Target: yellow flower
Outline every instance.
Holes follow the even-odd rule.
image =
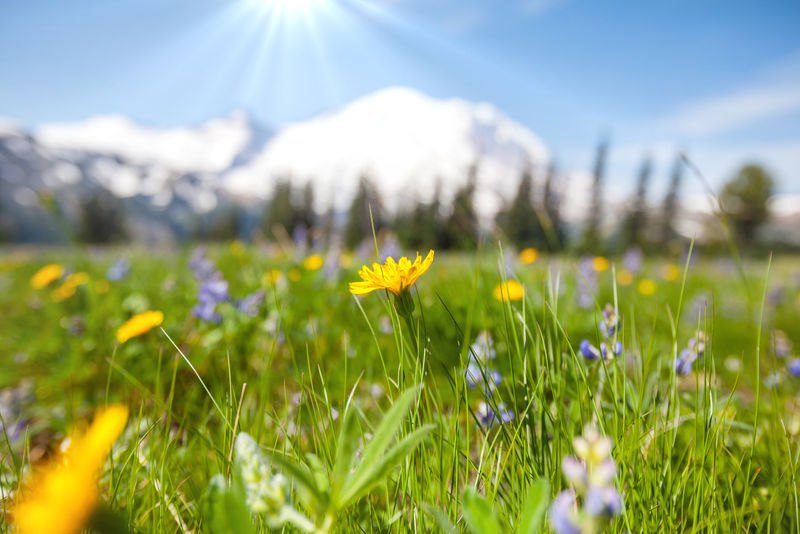
[[[88,275],[84,272],[71,273],[64,281],[63,284],[52,292],[52,298],[56,301],[62,301],[74,295],[78,286],[85,284],[89,281]]]
[[[639,282],[637,287],[639,292],[643,295],[648,296],[653,295],[656,290],[656,284],[652,280],[648,279],[644,279]]]
[[[262,278],[262,284],[267,285],[274,285],[278,283],[283,277],[283,273],[278,269],[271,269],[264,274]]]
[[[522,299],[524,295],[524,288],[517,280],[510,280],[496,286],[493,293],[496,299],[504,302],[510,300],[514,301]]]
[[[49,264],[38,270],[30,280],[30,285],[35,289],[42,289],[61,277],[64,271],[63,266],[56,264]]]
[[[630,285],[633,281],[633,277],[632,273],[627,270],[622,270],[617,273],[617,283],[622,286],[626,286]]]
[[[40,471],[34,473],[29,485],[21,491],[22,498],[12,509],[13,521],[19,534],[76,534],[83,530],[98,501],[98,480],[110,449],[124,428],[128,415],[128,408],[122,405],[112,405],[97,414],[93,423],[83,435],[75,435],[63,456]]]
[[[147,332],[154,327],[160,325],[163,321],[164,316],[162,311],[147,311],[133,316],[121,326],[117,331],[116,336],[119,343],[123,343],[130,339],[141,335]]]
[[[358,273],[363,281],[349,283],[350,292],[354,294],[367,294],[374,290],[385,289],[396,295],[400,295],[404,291],[409,289],[416,281],[432,264],[435,252],[431,249],[423,261],[418,253],[413,263],[406,257],[401,257],[398,263],[390,256],[383,265],[374,262],[371,271],[365,264]]]
[[[97,294],[103,294],[107,293],[110,289],[110,283],[105,279],[97,279],[94,284],[94,289]]]
[[[673,264],[669,264],[662,267],[661,271],[661,275],[664,280],[669,281],[674,281],[678,279],[680,275],[680,270],[678,266]]]
[[[352,263],[353,259],[351,255],[349,254],[342,254],[339,258],[339,265],[341,268],[346,269],[350,267]]]
[[[606,271],[609,267],[610,263],[608,259],[602,256],[595,256],[592,261],[592,265],[593,269],[597,272],[602,272]]]
[[[307,270],[313,270],[311,271],[317,270],[322,267],[324,263],[324,259],[319,255],[314,254],[308,257],[304,260],[303,265]]]
[[[230,243],[229,248],[232,255],[237,256],[242,256],[245,252],[245,247],[243,243],[239,240],[235,240]]]
[[[538,258],[539,254],[538,250],[534,248],[525,248],[519,253],[519,257],[522,262],[526,264],[531,264],[536,262]]]
[[[296,282],[300,280],[301,278],[301,271],[297,268],[291,268],[288,272],[288,277],[291,282]]]

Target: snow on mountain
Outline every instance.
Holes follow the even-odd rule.
[[[546,164],[550,156],[543,142],[529,130],[505,116],[488,103],[476,104],[457,99],[436,100],[410,88],[395,87],[381,90],[357,100],[338,111],[321,115],[306,121],[289,125],[278,132],[250,162],[225,174],[225,189],[239,195],[266,197],[275,179],[286,178],[302,183],[312,179],[316,185],[317,199],[321,205],[332,201],[339,209],[346,206],[355,190],[360,175],[366,174],[378,185],[389,208],[418,199],[430,198],[437,180],[441,180],[443,198],[447,199],[457,187],[465,183],[471,166],[478,162],[476,207],[481,215],[489,216],[497,209],[501,195],[509,196],[515,189],[523,166],[529,163],[537,168]]]
[[[221,118],[213,119],[196,128],[183,127],[163,129],[150,128],[137,124],[125,116],[117,115],[98,116],[78,123],[58,123],[46,124],[35,131],[34,136],[44,146],[51,149],[77,150],[116,156],[125,162],[140,165],[157,165],[176,172],[199,172],[220,173],[230,168],[241,153],[245,151],[257,135],[246,113],[238,111]]]

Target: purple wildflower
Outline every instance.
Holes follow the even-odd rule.
[[[264,292],[259,290],[248,295],[243,299],[237,300],[236,305],[237,309],[246,315],[253,317],[257,316],[261,304],[264,298]]]
[[[792,358],[787,364],[787,370],[792,376],[800,378],[800,358]]]
[[[576,496],[573,490],[564,490],[558,494],[551,504],[549,518],[550,525],[557,534],[581,534],[580,524],[578,523],[576,509]]]
[[[130,262],[126,259],[120,258],[111,265],[106,272],[105,277],[108,281],[118,281],[124,279],[128,275],[130,268]]]
[[[481,402],[478,409],[478,414],[483,425],[489,427],[493,426],[497,423],[506,424],[514,420],[514,415],[513,411],[508,410],[502,402],[497,404],[497,411],[487,403]]]

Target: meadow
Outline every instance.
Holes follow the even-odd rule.
[[[800,262],[791,257],[733,260],[686,253],[674,258],[585,258],[488,247],[471,254],[435,254],[431,267],[398,296],[384,289],[356,297],[348,286],[373,259],[340,253],[278,252],[238,243],[174,250],[115,248],[5,250],[0,257],[0,410],[3,432],[0,438],[0,530],[13,533],[19,503],[38,495],[52,532],[67,532],[69,520],[101,532],[524,532],[800,532],[800,503],[797,483],[800,448],[800,361]],[[84,444],[105,406],[121,407],[111,453],[100,461],[88,486],[90,516],[74,517],[76,495],[36,494],[37,474]],[[147,311],[162,312],[136,325],[125,321]],[[37,275],[49,263],[62,267]]]

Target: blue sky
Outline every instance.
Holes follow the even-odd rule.
[[[455,97],[492,103],[538,133],[566,168],[589,169],[596,139],[604,133],[611,137],[611,179],[627,184],[645,153],[654,156],[659,182],[666,175],[676,147],[685,147],[716,184],[747,159],[761,160],[774,170],[783,192],[800,192],[800,2],[719,0],[596,1],[592,0],[134,0],[30,0],[3,3],[0,27],[0,115],[14,118],[30,128],[45,122],[79,120],[95,114],[121,113],[153,126],[192,125],[239,108],[249,111],[259,122],[274,128],[341,105],[370,92],[391,85],[412,86],[435,97]]]

